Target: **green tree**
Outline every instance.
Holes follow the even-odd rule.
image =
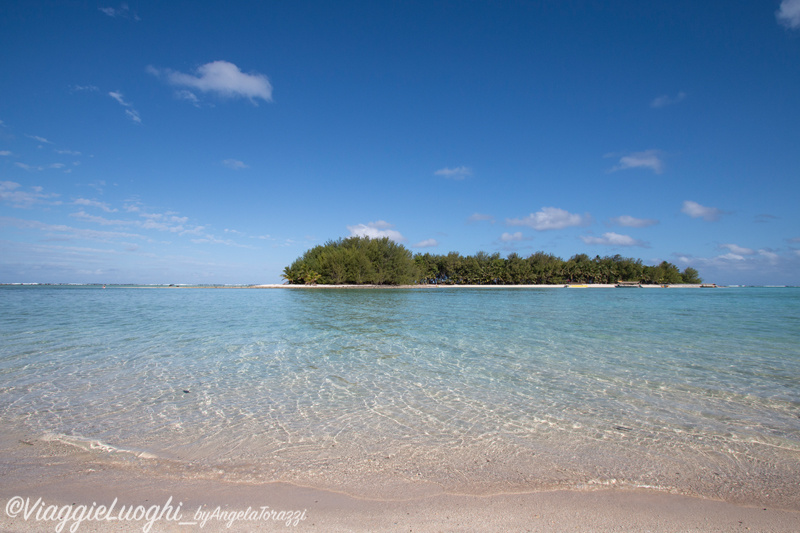
[[[698,284],[702,283],[702,279],[700,278],[697,270],[691,267],[686,267],[681,274],[681,282],[685,284]]]

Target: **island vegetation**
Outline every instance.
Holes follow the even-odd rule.
[[[702,281],[696,269],[688,267],[681,272],[674,264],[664,261],[656,266],[644,265],[642,260],[617,255],[591,258],[586,254],[576,254],[566,261],[554,255],[539,251],[525,258],[514,252],[504,258],[498,253],[479,252],[467,257],[453,251],[445,255],[427,253],[414,255],[402,245],[387,238],[350,237],[328,242],[310,249],[284,269],[283,278],[290,284],[408,285],[413,284],[475,285],[564,284],[569,283],[592,284],[614,284],[621,280],[638,282],[644,284],[698,284]]]

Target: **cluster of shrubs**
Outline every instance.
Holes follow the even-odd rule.
[[[427,253],[414,255],[403,246],[387,238],[351,237],[328,242],[310,249],[284,269],[283,279],[292,284],[364,284],[385,285],[428,284],[548,284],[579,283],[612,284],[621,280],[657,284],[702,283],[698,272],[689,266],[681,272],[675,265],[665,261],[655,266],[644,265],[640,259],[627,258],[620,255],[590,258],[587,254],[577,254],[566,261],[551,254],[537,252],[526,258],[513,253],[504,258],[498,253],[479,252],[472,256],[463,256],[455,252],[441,255]]]

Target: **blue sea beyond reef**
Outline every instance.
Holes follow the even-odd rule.
[[[0,417],[4,431],[72,444],[93,455],[94,459],[174,476],[259,483],[279,480],[375,497],[434,494],[443,492],[479,494],[561,488],[636,487],[800,510],[800,288],[673,289],[473,289],[253,290],[0,286]]]

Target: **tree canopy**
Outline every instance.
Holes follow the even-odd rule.
[[[351,237],[328,242],[311,249],[284,269],[283,277],[290,283],[319,284],[360,284],[393,285],[411,284],[415,282],[417,271],[410,251],[388,238],[372,239],[368,237]]]
[[[674,264],[664,261],[654,266],[644,265],[641,260],[618,255],[592,258],[585,254],[576,254],[566,261],[554,255],[539,251],[526,258],[512,252],[505,259],[498,253],[489,254],[481,251],[472,256],[463,256],[456,252],[440,255],[427,253],[414,255],[403,246],[385,238],[351,237],[328,242],[310,249],[284,269],[283,277],[289,284],[364,284],[387,285],[420,284],[556,284],[572,283],[593,284],[612,284],[622,280],[650,284],[663,284],[702,283],[697,270],[688,266],[682,273]]]

